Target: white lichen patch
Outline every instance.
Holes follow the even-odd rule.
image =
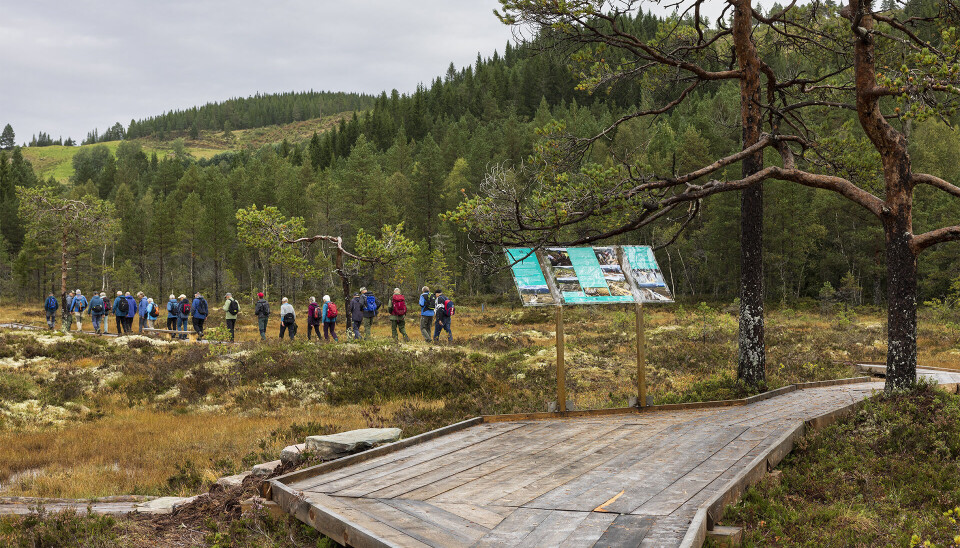
[[[45,357],[22,358],[14,357],[0,358],[0,369],[13,369],[39,367],[51,365],[56,362],[52,359]]]
[[[109,339],[110,344],[118,346],[127,346],[129,342],[136,341],[141,341],[156,347],[168,346],[171,344],[179,344],[172,341],[162,340],[141,335],[128,335],[121,337],[117,337]]]
[[[174,400],[180,397],[180,391],[179,387],[174,387],[159,395],[154,398],[158,401],[167,401]]]
[[[81,405],[68,408],[64,406],[43,405],[39,400],[32,399],[14,403],[6,402],[0,403],[0,422],[8,424],[18,428],[60,426],[73,419],[83,418],[90,410]]]

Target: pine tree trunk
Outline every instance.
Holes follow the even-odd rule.
[[[67,291],[68,261],[68,242],[69,236],[68,232],[64,230],[61,237],[61,295],[65,302]]]
[[[741,198],[741,224],[740,228],[741,272],[738,367],[738,378],[756,387],[765,381],[765,359],[763,303],[764,294],[762,248],[763,224],[763,190],[761,185],[755,185],[742,191]],[[739,65],[743,73],[741,80],[741,116],[743,131],[743,147],[748,147],[759,142],[762,124],[759,58],[750,35],[752,27],[752,8],[750,0],[740,0],[735,6],[733,27]],[[763,157],[760,151],[742,160],[742,176],[747,177],[762,169]]]
[[[904,226],[904,220],[894,217],[886,225],[886,250],[888,285],[887,291],[888,319],[888,339],[887,368],[885,389],[889,391],[907,388],[914,385],[916,381],[917,355],[916,331],[917,327],[917,257],[910,245],[911,234],[909,226]]]

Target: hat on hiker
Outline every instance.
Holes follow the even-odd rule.
[[[260,292],[257,294],[259,298],[264,298],[264,293],[262,292]]]

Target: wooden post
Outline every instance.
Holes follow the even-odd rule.
[[[642,303],[637,302],[636,305],[636,332],[637,348],[638,402],[641,408],[646,406],[646,394],[645,371],[646,352],[645,345],[645,329]]]
[[[557,394],[558,402],[557,412],[562,413],[566,411],[565,365],[564,360],[564,335],[563,312],[563,306],[558,304],[556,312],[556,340],[557,362]]]

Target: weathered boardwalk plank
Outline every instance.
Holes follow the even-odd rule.
[[[299,473],[286,484],[282,476],[272,482],[282,504],[301,519],[322,528],[329,525],[334,534],[348,528],[369,533],[355,542],[363,546],[657,546],[679,546],[703,528],[703,508],[716,506],[718,497],[765,471],[767,459],[776,464],[796,429],[864,399],[883,386],[876,382],[858,382],[828,386],[810,386],[746,405],[732,405],[695,409],[653,410],[632,414],[485,423],[319,475]],[[960,372],[923,371],[945,385],[960,382]]]

